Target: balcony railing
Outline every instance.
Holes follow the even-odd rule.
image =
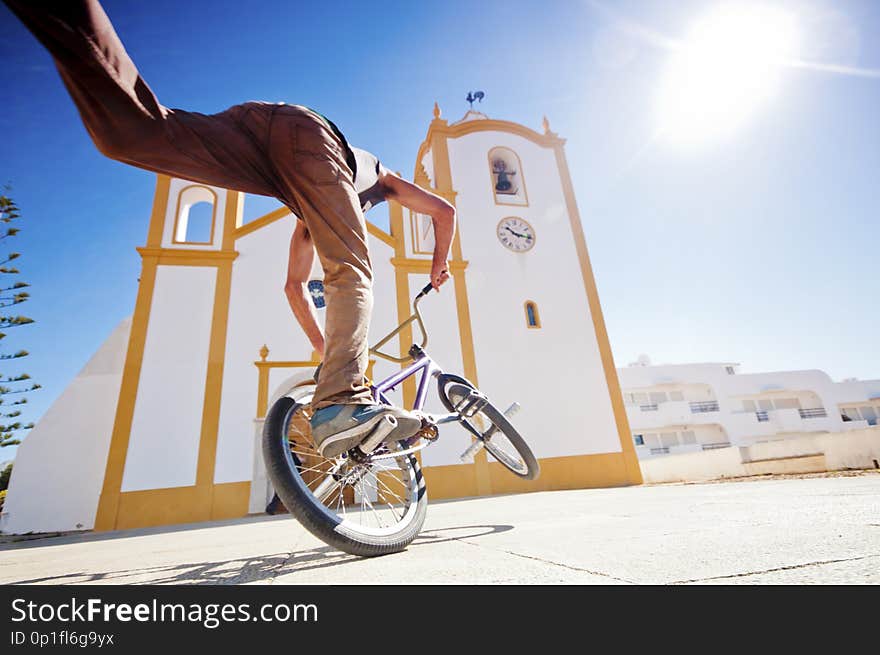
[[[756,412],[757,421],[760,422],[767,422],[769,421],[769,417],[768,412],[763,410],[760,410]]]
[[[702,450],[710,450],[715,449],[726,448],[730,446],[730,442],[726,442],[722,443],[712,443],[702,444]]]
[[[668,454],[669,452],[669,448],[667,447],[660,447],[656,448],[651,448],[649,452],[653,455],[662,454]]]
[[[640,408],[642,412],[658,411],[658,404],[654,403],[655,404],[650,404],[640,405]]]
[[[820,408],[816,408],[798,409],[801,419],[822,418],[828,417],[826,411],[824,407],[818,407]]]
[[[719,405],[717,401],[697,401],[689,403],[691,413],[695,414],[700,413],[719,412]]]

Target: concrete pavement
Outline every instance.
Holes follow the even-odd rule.
[[[0,544],[0,583],[66,584],[79,583],[286,584],[731,584],[880,584],[880,471],[854,475],[548,492],[431,503],[422,535],[403,553],[372,559],[359,559],[334,551],[303,530],[296,521],[287,516],[249,518],[217,523],[49,538]]]

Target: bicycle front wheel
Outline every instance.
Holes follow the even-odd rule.
[[[460,418],[461,422],[470,427],[470,431],[479,433],[485,448],[496,460],[517,476],[529,480],[535,480],[540,474],[539,463],[525,440],[500,410],[480,394],[480,400],[472,405],[473,409],[465,411]],[[446,374],[440,376],[440,398],[449,411],[459,411],[467,404],[473,392],[479,393],[469,381],[461,377]]]
[[[345,454],[330,459],[319,455],[311,437],[309,404],[314,391],[314,383],[298,387],[274,403],[267,415],[263,432],[263,455],[268,475],[279,497],[287,508],[307,530],[330,546],[354,555],[368,557],[398,552],[406,548],[420,532],[427,511],[427,493],[418,461],[412,454],[395,455],[398,444],[384,444],[362,462],[354,461]]]

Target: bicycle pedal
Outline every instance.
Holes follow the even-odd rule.
[[[464,453],[460,456],[460,461],[465,462],[472,458],[477,453],[485,446],[485,442],[479,438],[473,442]]]
[[[360,454],[365,456],[372,453],[398,425],[398,421],[394,416],[385,415],[372,430],[368,436],[357,446],[352,450],[360,451]]]

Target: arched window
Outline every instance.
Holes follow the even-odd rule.
[[[173,243],[209,245],[213,242],[216,208],[216,194],[206,186],[195,185],[187,187],[181,191],[178,197],[178,203],[173,235]]]
[[[497,204],[519,205],[523,206],[528,204],[525,185],[521,163],[517,154],[511,149],[504,147],[495,147],[489,151],[488,159],[494,197]]]
[[[537,329],[541,328],[540,316],[537,305],[534,301],[526,301],[524,305],[527,324],[528,329]]]

